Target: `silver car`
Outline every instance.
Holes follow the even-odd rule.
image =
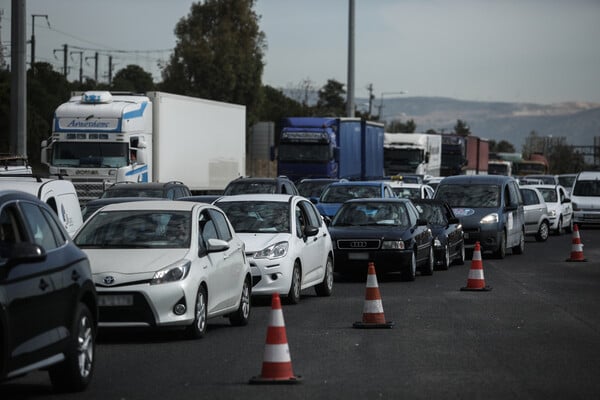
[[[520,189],[523,199],[525,222],[525,234],[529,236],[534,236],[536,240],[541,242],[546,241],[549,235],[550,227],[550,223],[548,213],[548,207],[542,195],[539,190],[532,186],[521,186]]]
[[[205,336],[208,318],[227,315],[233,325],[247,325],[250,313],[251,277],[250,266],[246,258],[244,243],[239,239],[225,214],[215,206],[194,202],[158,200],[107,205],[91,216],[77,233],[74,241],[88,255],[98,296],[99,312],[99,326],[132,327],[184,327],[192,339]]]

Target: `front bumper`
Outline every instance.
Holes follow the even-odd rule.
[[[574,211],[573,216],[573,221],[575,224],[584,225],[582,224],[589,225],[600,225],[600,211],[594,210],[584,210],[582,211]]]
[[[352,274],[367,273],[369,262],[373,262],[375,266],[377,273],[400,272],[407,272],[411,270],[412,250],[378,250],[360,251],[342,250],[338,249],[334,251],[334,271],[338,273]]]
[[[247,254],[250,263],[253,285],[252,294],[257,296],[268,295],[275,293],[282,295],[287,295],[290,289],[291,283],[291,277],[293,269],[293,260],[289,257],[285,257],[278,259],[254,259],[251,254]]]
[[[498,230],[495,225],[491,227],[467,228],[463,225],[464,235],[464,245],[466,249],[474,249],[476,241],[480,243],[481,251],[497,251],[503,234],[503,230]]]

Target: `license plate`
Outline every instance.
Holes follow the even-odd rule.
[[[351,260],[368,260],[369,258],[369,254],[364,252],[358,253],[358,252],[356,253],[348,253],[348,259]]]
[[[98,306],[133,306],[133,295],[99,295],[98,298]]]

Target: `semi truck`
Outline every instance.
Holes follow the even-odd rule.
[[[441,176],[462,175],[479,175],[488,173],[489,145],[488,140],[475,136],[464,136],[453,134],[442,134],[442,141],[441,170]]]
[[[441,135],[436,134],[414,133],[387,133],[386,131],[384,145],[384,163],[385,174],[389,176],[407,174],[415,174],[425,176],[440,176],[441,168],[441,160],[442,142]]]
[[[49,167],[49,177],[61,177],[72,181],[82,204],[91,199],[97,198],[109,184],[120,182],[156,182],[179,181],[184,183],[195,193],[210,193],[224,189],[228,182],[245,174],[246,106],[160,92],[151,92],[144,94],[123,94],[104,91],[89,91],[84,93],[74,93],[69,101],[62,104],[55,110],[51,138],[42,142],[41,161]]]
[[[467,175],[483,175],[488,174],[489,148],[489,143],[487,139],[469,135],[470,136],[466,136],[466,163],[463,174]]]
[[[324,178],[360,180],[379,178],[383,177],[383,156],[384,128],[383,124],[356,118],[316,117],[291,117],[284,119],[277,152],[277,167],[278,175],[284,175],[296,182],[305,178]]]

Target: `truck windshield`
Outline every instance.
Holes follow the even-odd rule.
[[[396,149],[388,148],[384,150],[384,160],[394,162],[394,164],[408,164],[412,166],[416,166],[424,161],[423,158],[423,151],[419,149]]]
[[[279,148],[279,154],[278,158],[281,161],[322,162],[328,162],[331,158],[329,143],[311,143],[307,144],[291,143],[280,143]]]
[[[127,165],[128,161],[128,143],[85,142],[58,142],[54,145],[52,161],[54,166],[61,167],[78,167],[91,168],[95,167],[114,168],[118,168]]]
[[[493,164],[489,163],[488,166],[488,174],[493,175],[508,175],[508,166],[504,164]]]

